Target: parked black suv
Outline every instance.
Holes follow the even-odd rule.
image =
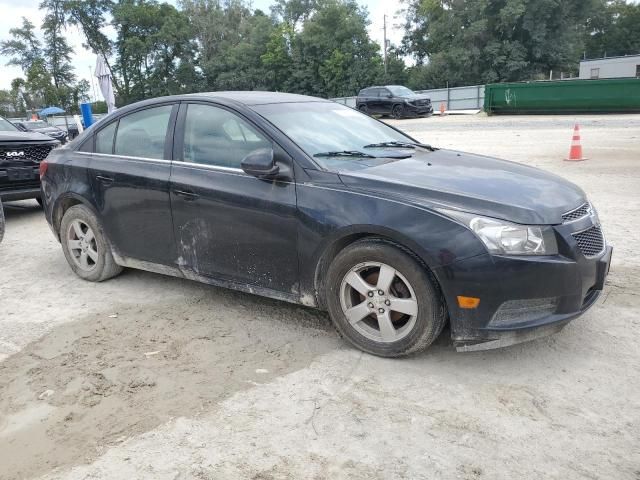
[[[376,86],[363,89],[359,93],[356,102],[356,108],[360,111],[367,114],[390,115],[397,119],[412,116],[429,116],[433,114],[433,109],[430,98],[426,96],[418,94],[403,86]]]
[[[56,140],[44,134],[33,132],[22,132],[9,121],[0,116],[0,199],[5,200],[40,199],[40,190],[39,167],[40,162],[46,158],[50,151],[60,143]]]
[[[13,123],[19,130],[27,132],[36,132],[44,134],[53,138],[59,141],[63,144],[67,142],[68,136],[67,131],[52,125],[50,125],[44,121],[40,120],[32,120],[30,121],[14,121]]]

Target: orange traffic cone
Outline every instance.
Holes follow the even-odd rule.
[[[583,157],[580,134],[580,129],[577,123],[574,128],[574,132],[572,140],[572,144],[570,150],[569,157],[564,160],[566,161],[580,161],[587,160],[587,158]]]
[[[441,116],[445,116],[446,108],[445,104],[446,103],[442,102],[440,104],[440,114]]]

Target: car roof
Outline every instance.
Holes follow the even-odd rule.
[[[197,97],[211,99],[225,99],[230,100],[250,106],[265,104],[288,103],[315,102],[329,102],[329,100],[315,97],[295,94],[277,92],[259,91],[223,91],[221,92],[212,92],[198,93],[186,95],[186,97]]]

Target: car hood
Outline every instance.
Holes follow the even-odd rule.
[[[362,170],[338,172],[343,183],[352,188],[374,194],[379,194],[430,208],[444,208],[460,210],[523,224],[562,224],[562,214],[586,203],[586,195],[578,186],[558,176],[533,167],[479,155],[447,150],[437,150],[433,152],[416,151],[412,158],[387,163]]]
[[[415,95],[407,97],[402,97],[405,98],[405,99],[410,101],[421,100],[430,100],[430,95],[416,94]]]
[[[34,129],[32,131],[45,134],[58,134],[63,133],[61,129],[54,127],[44,127],[40,128]]]
[[[22,142],[53,141],[51,137],[37,132],[6,131],[0,131],[0,142]]]

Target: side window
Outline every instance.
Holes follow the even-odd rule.
[[[271,143],[259,132],[247,122],[235,114],[224,109],[208,105],[198,104],[189,104],[187,110],[184,131],[183,157],[186,162],[234,168],[240,168],[242,159],[256,149],[271,147]]]
[[[158,159],[163,159],[167,129],[173,105],[165,105],[142,110],[122,117],[119,121],[115,144],[115,154],[119,155]]]
[[[112,154],[113,152],[113,142],[117,124],[119,122],[115,121],[105,127],[95,134],[95,153]]]
[[[371,97],[377,98],[381,95],[380,94],[381,89],[377,88],[372,90],[370,94]]]

